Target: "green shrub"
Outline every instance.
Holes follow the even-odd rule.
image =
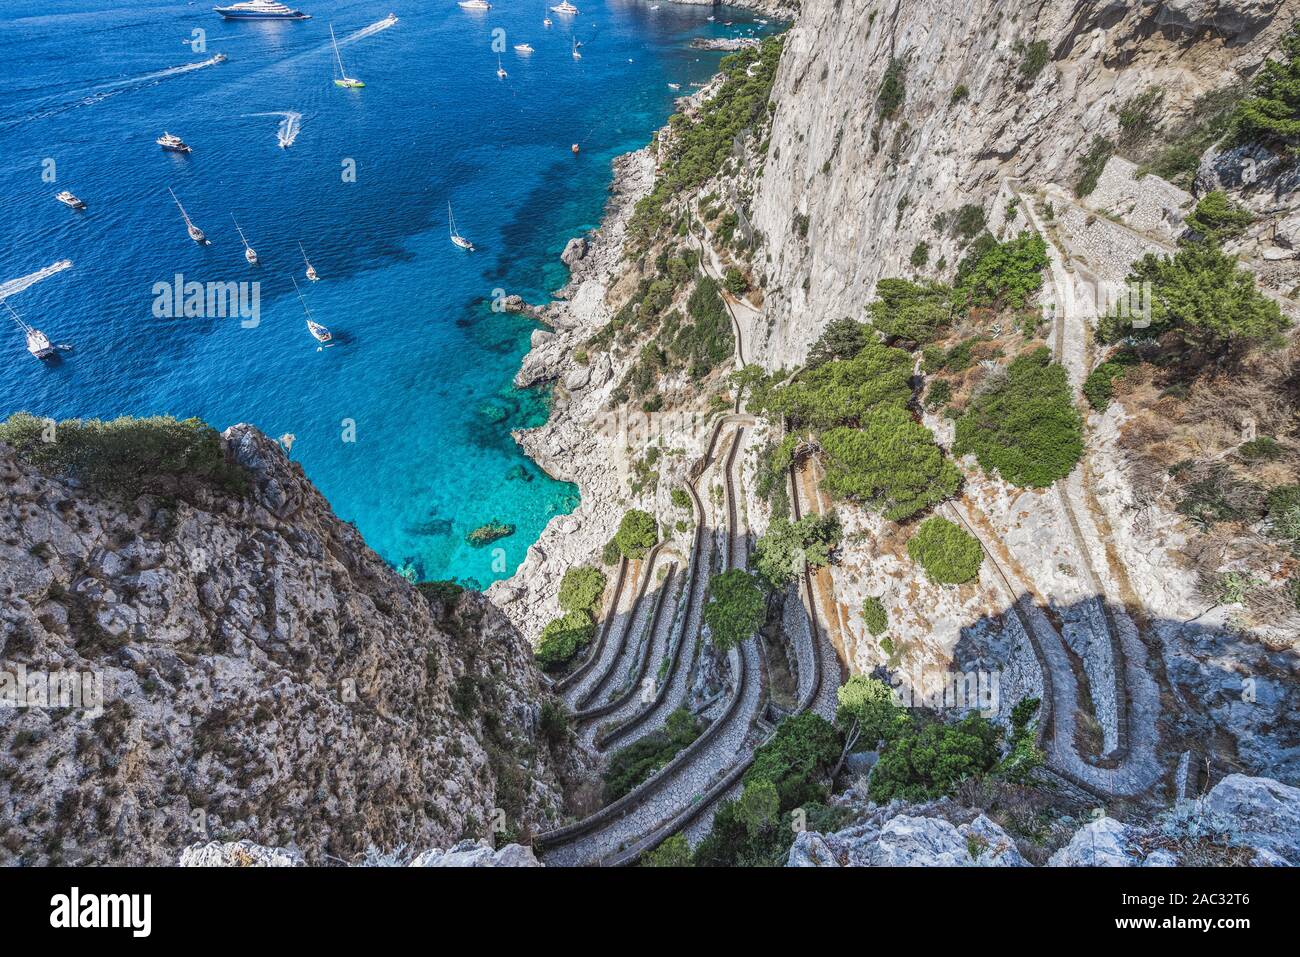
[[[632,509],[625,513],[613,540],[615,547],[622,556],[630,560],[643,559],[658,540],[658,529],[656,519],[646,511]]]
[[[1093,140],[1088,151],[1081,160],[1075,190],[1076,197],[1081,198],[1088,196],[1094,191],[1109,160],[1114,155],[1115,147],[1111,141],[1097,134]]]
[[[834,428],[821,436],[821,444],[827,458],[827,468],[823,486],[830,494],[849,498],[881,512],[889,520],[900,521],[952,496],[960,485],[960,472],[944,457],[931,432],[899,406],[882,406],[865,417],[861,430]]]
[[[950,96],[950,105],[954,105],[963,101],[969,97],[969,88],[964,84],[958,84],[953,90]]]
[[[1017,784],[1029,783],[1033,771],[1045,763],[1045,755],[1035,742],[1037,726],[1034,718],[1040,707],[1040,699],[1033,697],[1024,697],[1013,708],[1010,720],[1009,750],[996,767],[996,775]]]
[[[923,343],[932,340],[941,329],[948,325],[952,317],[952,290],[942,284],[931,282],[917,283],[895,278],[883,278],[876,285],[876,299],[867,307],[872,327],[877,330],[887,343],[902,341]]]
[[[845,684],[837,688],[837,703],[836,722],[845,733],[856,723],[860,729],[857,749],[872,750],[882,741],[892,741],[911,730],[912,720],[906,710],[895,702],[893,689],[883,681],[862,675],[852,675]]]
[[[684,708],[678,708],[667,716],[664,727],[644,736],[628,746],[613,753],[603,776],[605,802],[609,803],[630,792],[666,765],[684,748],[691,744],[699,735],[701,730],[695,718]]]
[[[1255,220],[1254,214],[1249,210],[1232,202],[1224,191],[1214,190],[1202,197],[1191,215],[1186,218],[1185,225],[1207,241],[1218,243],[1241,236]]]
[[[1151,173],[1176,184],[1185,189],[1191,189],[1201,157],[1207,149],[1221,139],[1231,126],[1233,114],[1243,95],[1243,89],[1237,85],[1209,92],[1197,98],[1190,112],[1183,117],[1178,126],[1161,130],[1161,147],[1135,172],[1138,177]]]
[[[752,636],[763,625],[766,610],[764,594],[755,576],[741,569],[731,569],[711,578],[709,582],[706,605],[703,616],[710,629],[712,644],[723,653]]]
[[[932,410],[948,404],[952,399],[952,390],[950,382],[945,379],[939,379],[932,382],[926,395],[925,402],[926,408]]]
[[[1300,23],[1295,23],[1281,42],[1281,59],[1267,58],[1251,84],[1250,92],[1236,107],[1231,122],[1233,140],[1237,143],[1257,142],[1292,149],[1300,142]]]
[[[552,746],[556,746],[566,741],[568,737],[570,728],[569,714],[561,702],[551,699],[546,699],[540,709],[538,727],[544,739]]]
[[[1050,47],[1046,41],[1041,40],[1025,45],[1020,45],[1019,49],[1022,55],[1019,71],[1022,83],[1026,85],[1032,84],[1050,60]]]
[[[673,505],[678,508],[688,510],[692,509],[692,500],[686,489],[679,487],[671,489],[670,496]]]
[[[1172,258],[1148,254],[1134,264],[1128,278],[1131,300],[1149,302],[1148,325],[1142,328],[1133,327],[1134,316],[1116,308],[1101,318],[1096,333],[1102,342],[1116,342],[1128,338],[1153,339],[1171,333],[1188,346],[1213,353],[1222,353],[1251,344],[1274,344],[1291,324],[1276,302],[1258,290],[1254,274],[1238,266],[1237,260],[1213,244],[1195,243],[1182,247]],[[1150,296],[1140,295],[1149,282]]]
[[[1113,396],[1114,388],[1114,380],[1124,374],[1127,366],[1114,362],[1104,362],[1091,372],[1085,381],[1082,391],[1090,405],[1095,411],[1105,412]]]
[[[905,101],[906,91],[906,61],[895,57],[890,62],[885,72],[877,98],[877,112],[884,119],[892,118]]]
[[[46,421],[19,411],[0,425],[0,441],[12,446],[18,456],[46,474],[71,477],[98,491],[131,499],[143,494],[187,497],[200,485],[233,495],[246,496],[251,486],[247,470],[228,460],[219,433],[197,418],[178,420],[168,416],[140,418],[120,417],[109,421],[70,419],[57,423],[49,434]]]
[[[1261,436],[1253,440],[1242,444],[1238,447],[1238,454],[1245,460],[1249,462],[1262,461],[1273,461],[1281,457],[1284,453],[1283,447],[1273,438],[1269,436]]]
[[[851,359],[859,354],[866,346],[876,342],[869,325],[849,318],[841,318],[829,322],[818,339],[810,349],[806,365],[810,369],[832,361]]]
[[[886,747],[875,767],[869,785],[871,800],[883,804],[896,798],[909,802],[922,802],[953,793],[960,781],[989,772],[997,763],[1002,735],[997,726],[976,713],[952,724],[930,723],[901,736]]]
[[[744,274],[740,269],[734,266],[729,266],[725,272],[724,281],[726,287],[733,295],[740,296],[749,288],[749,283]]]
[[[920,241],[914,248],[909,258],[910,263],[914,268],[919,269],[923,268],[928,262],[930,248],[928,242]]]
[[[794,522],[781,518],[774,519],[765,534],[755,542],[753,564],[758,575],[773,589],[778,589],[800,576],[805,565],[816,568],[828,565],[833,551],[841,538],[841,528],[837,517],[832,513],[824,516],[810,514]]]
[[[862,614],[866,628],[871,635],[877,637],[885,633],[888,627],[888,615],[879,597],[869,597],[863,602]]]
[[[432,581],[416,583],[416,590],[429,601],[436,601],[448,605],[454,604],[465,590],[463,586],[453,580]]]
[[[953,222],[953,230],[957,236],[964,240],[969,241],[984,231],[987,221],[983,207],[977,204],[965,204],[957,212]]]
[[[1022,232],[1015,238],[1003,243],[994,241],[978,245],[959,265],[955,298],[962,306],[990,306],[1000,308],[1024,308],[1043,285],[1043,271],[1049,264],[1045,240],[1036,233]]]
[[[559,587],[558,600],[561,608],[567,611],[587,611],[595,615],[599,610],[603,594],[607,584],[606,576],[600,570],[590,566],[582,566],[567,569]]]
[[[912,398],[912,359],[906,351],[872,343],[866,346],[853,359],[832,361],[809,370],[788,386],[773,391],[766,399],[765,410],[772,414],[789,416],[795,428],[820,429],[859,422],[875,407],[882,404],[905,406]]]
[[[1013,359],[1004,378],[973,398],[956,424],[955,455],[974,454],[986,472],[996,471],[1004,480],[1021,487],[1045,488],[1071,472],[1083,452],[1082,419],[1073,402],[1073,397],[1064,368],[1051,361],[1050,351],[1044,347]]]
[[[912,560],[921,565],[931,580],[941,584],[959,584],[974,580],[978,575],[983,557],[983,550],[978,540],[951,521],[935,516],[924,521],[908,543],[908,553]]]
[[[829,775],[838,761],[843,746],[840,734],[830,722],[812,711],[783,719],[772,738],[757,749],[752,763],[742,779],[747,788],[759,782],[770,782],[778,793],[780,811],[785,812],[810,802],[823,801],[829,792]]]
[[[679,868],[691,866],[691,849],[685,834],[674,834],[666,839],[656,848],[642,855],[640,863],[641,867],[670,868]]]
[[[571,660],[578,650],[590,642],[595,632],[595,623],[587,611],[570,611],[561,617],[553,620],[544,627],[534,653],[536,661],[545,670],[556,670]]]

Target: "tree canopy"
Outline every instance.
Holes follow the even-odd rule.
[[[713,645],[721,652],[738,645],[753,635],[763,623],[765,616],[765,600],[763,591],[754,575],[741,569],[732,569],[713,577],[708,585],[708,598],[703,615],[710,629]]]
[[[861,421],[870,409],[881,403],[904,405],[911,399],[912,357],[905,351],[873,343],[866,346],[853,359],[832,361],[809,370],[789,385],[772,391],[767,397],[768,411],[790,417],[796,428],[826,429],[841,425],[854,425]]]
[[[876,299],[867,307],[871,323],[887,343],[902,342],[924,343],[932,340],[940,329],[947,325],[952,315],[952,289],[938,282],[917,282],[896,278],[883,278],[876,285]]]
[[[656,519],[646,511],[631,509],[625,514],[615,535],[613,542],[619,553],[630,560],[644,558],[658,540],[658,529]]]
[[[755,542],[754,567],[761,578],[774,590],[796,579],[805,566],[822,567],[830,563],[832,551],[840,541],[841,529],[838,518],[832,513],[824,516],[808,515],[794,522],[782,517],[773,520],[765,534]]]
[[[1300,141],[1300,23],[1296,23],[1281,41],[1282,59],[1267,59],[1252,83],[1250,94],[1238,104],[1233,116],[1233,137],[1236,142],[1261,142],[1294,148]]]
[[[961,584],[975,579],[978,575],[983,557],[983,550],[977,539],[955,524],[938,516],[932,516],[922,523],[907,545],[909,557],[922,566],[930,580],[942,584]]]

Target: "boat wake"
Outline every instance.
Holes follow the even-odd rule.
[[[69,268],[73,265],[71,260],[61,260],[37,272],[0,284],[0,300],[4,300],[24,291],[39,282]]]
[[[281,118],[277,131],[278,145],[282,148],[287,148],[293,145],[300,133],[302,113],[294,111],[272,111],[244,115],[251,117],[268,117],[272,116]]]
[[[28,115],[4,122],[0,128],[11,128],[27,122],[50,118],[82,107],[95,105],[120,94],[140,90],[157,85],[163,81],[221,63],[225,58],[219,54],[206,60],[177,66],[132,77],[111,81],[82,89],[71,94],[76,98],[57,103],[44,105]]]
[[[373,35],[391,27],[398,22],[398,18],[391,16],[376,22],[342,38],[338,42],[340,46],[349,44]]]

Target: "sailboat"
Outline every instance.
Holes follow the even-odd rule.
[[[189,237],[198,244],[203,245],[209,244],[203,231],[192,222],[183,206],[180,202],[173,190],[169,187],[169,192],[181,212],[186,224]]]
[[[55,349],[46,335],[40,331],[32,327],[19,317],[13,307],[5,300],[5,304],[9,311],[13,320],[25,334],[27,348],[30,354],[36,358],[43,360],[49,359],[56,355]]]
[[[290,277],[304,310],[307,328],[310,334],[321,344],[321,348],[333,344],[333,336],[329,329],[320,323],[315,322],[295,280]]]
[[[250,265],[257,265],[258,261],[258,257],[256,252],[248,243],[237,221],[232,214],[232,220],[235,224],[237,232],[245,247],[245,258]]]
[[[457,232],[450,202],[448,205],[450,240],[457,246],[468,251],[474,251],[474,247],[472,243]]]
[[[577,60],[581,58],[581,54],[578,49],[579,45],[575,38],[573,38],[572,55],[573,59]]]
[[[498,53],[498,67],[497,74],[498,78],[503,79],[507,77],[507,71],[505,71],[501,63],[500,55]]]
[[[300,250],[302,253],[306,266],[306,270],[305,274],[307,279],[314,282],[319,280],[319,276],[307,257],[301,242],[299,242]]]
[[[334,79],[335,85],[344,88],[352,89],[365,87],[365,83],[359,79],[348,77],[342,62],[334,32],[330,23],[331,39],[339,73],[339,77]]]

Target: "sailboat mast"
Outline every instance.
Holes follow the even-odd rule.
[[[309,259],[306,255],[305,250],[300,241],[299,242],[300,250],[303,256],[305,264],[309,267],[311,266]],[[295,285],[296,287],[296,280]]]
[[[242,230],[232,213],[232,220],[236,227],[237,232],[240,236],[241,242],[245,245],[246,249],[250,248],[248,243],[242,231]]]
[[[330,27],[331,39],[338,66],[340,72],[340,76],[346,79],[346,72],[341,60],[341,56],[339,52],[337,43],[331,22]]]
[[[172,189],[169,187],[169,192],[182,214],[187,226],[192,227],[192,223],[188,215],[183,206]]]
[[[453,237],[456,235],[454,223],[454,219],[450,202],[448,203],[449,221],[449,235]]]
[[[291,282],[293,282],[294,287],[305,313],[309,319],[312,317],[309,309],[294,278],[291,276]]]

